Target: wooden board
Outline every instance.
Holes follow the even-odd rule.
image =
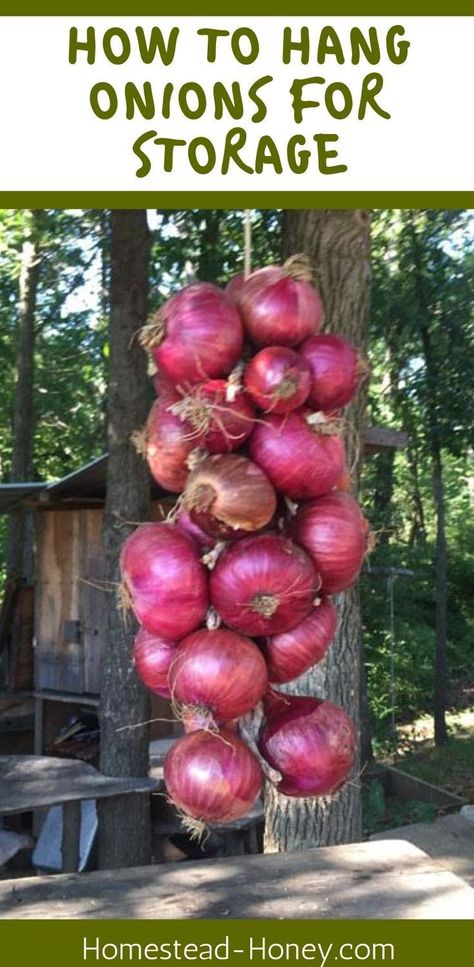
[[[35,616],[36,662],[35,684],[37,688],[46,688],[77,692],[84,691],[83,659],[81,641],[64,641],[64,622],[79,620],[80,534],[80,511],[67,513],[53,512],[38,514],[38,545],[37,586]]]
[[[97,799],[130,793],[151,791],[158,786],[155,780],[147,778],[118,778],[105,776],[90,765],[77,760],[38,756],[0,756],[0,815],[34,810],[46,806],[89,799]]]
[[[474,888],[474,822],[466,819],[460,813],[437,817],[434,822],[422,822],[406,825],[396,830],[391,830],[390,834],[402,837],[427,853],[434,859],[446,866],[467,882],[470,886]],[[373,835],[373,840],[382,840],[389,837],[389,832],[384,832]]]
[[[387,841],[383,843],[365,843],[285,854],[251,856],[74,875],[11,880],[0,883],[0,918],[23,919],[37,918],[56,919],[187,919],[200,918],[375,919],[474,919],[474,892],[452,873],[446,871],[413,846],[402,841]]]
[[[42,689],[54,689],[76,693],[96,693],[100,687],[100,665],[105,629],[105,617],[104,556],[101,541],[102,509],[87,508],[64,511],[49,510],[38,515],[38,574],[36,600],[36,687]]]
[[[366,426],[364,433],[364,452],[376,452],[387,449],[404,449],[408,444],[408,433],[383,427],[371,426]]]

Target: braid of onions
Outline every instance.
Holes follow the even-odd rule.
[[[357,349],[339,335],[324,333],[324,309],[304,256],[296,255],[282,266],[267,266],[230,281],[225,291],[212,283],[196,282],[173,294],[141,330],[140,343],[153,359],[156,396],[145,426],[134,435],[135,444],[146,459],[152,478],[166,491],[177,495],[176,507],[166,521],[141,524],[122,544],[120,606],[132,609],[140,626],[131,655],[135,673],[149,690],[169,702],[184,731],[165,757],[164,774],[168,796],[192,833],[246,816],[262,794],[263,770],[283,795],[306,798],[336,794],[351,775],[355,756],[355,730],[345,711],[320,697],[289,696],[274,689],[295,680],[324,658],[337,632],[337,613],[330,597],[356,582],[368,545],[368,525],[351,493],[339,412],[354,396],[369,370]],[[260,709],[264,710],[257,744],[252,744],[238,722]]]

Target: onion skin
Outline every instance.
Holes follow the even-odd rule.
[[[287,632],[265,638],[262,643],[262,650],[267,663],[269,682],[279,684],[288,682],[300,676],[324,657],[334,637],[337,625],[337,612],[330,599],[325,599],[316,607],[295,627]]]
[[[348,341],[336,334],[317,334],[305,341],[301,348],[301,353],[310,366],[312,377],[312,384],[308,402],[314,409],[326,412],[343,407],[348,404],[355,394],[367,371],[356,348]]]
[[[211,283],[200,282],[189,285],[173,295],[161,308],[149,327],[145,327],[142,343],[150,348],[157,367],[174,386],[192,385],[205,379],[226,376],[232,369],[240,357],[243,345],[243,327],[238,311],[222,290]],[[152,333],[154,322],[157,335],[147,335],[147,329]],[[162,321],[164,325],[164,334],[158,334]]]
[[[202,730],[193,732],[177,741],[168,752],[163,765],[165,783],[169,795],[178,808],[195,819],[212,824],[229,823],[243,816],[249,811],[261,792],[262,784],[262,772],[256,757],[242,741],[230,731],[215,732]]]
[[[209,605],[207,573],[199,558],[199,549],[193,540],[168,523],[146,523],[137,528],[124,543],[120,558],[120,564],[123,581],[131,596],[133,609],[138,620],[148,632],[176,642],[197,628],[204,620]]]
[[[184,494],[183,505],[193,521],[206,532],[216,539],[232,539],[259,530],[268,524],[275,512],[277,503],[275,491],[264,471],[245,457],[235,454],[215,455],[205,459],[190,474]]]
[[[281,773],[283,779],[277,783],[278,792],[291,797],[313,797],[334,794],[348,778],[355,760],[356,746],[356,732],[352,722],[343,709],[330,702],[310,697],[285,695],[287,710],[271,714],[262,731],[258,745],[261,754],[270,765]]]
[[[235,304],[237,304],[241,290],[245,281],[245,276],[243,272],[237,274],[230,279],[226,286],[225,291],[226,297]]]
[[[266,534],[258,536],[246,538],[226,548],[221,555],[210,577],[211,603],[227,626],[243,634],[259,637],[280,633],[296,626],[312,610],[319,583],[319,579],[306,553],[292,542],[284,537],[272,534]]]
[[[291,277],[285,267],[270,266],[253,272],[240,287],[236,285],[235,296],[249,339],[257,346],[279,345],[293,347],[300,345],[304,340],[318,332],[321,326],[323,317],[323,306],[319,295],[310,282],[301,278],[295,279]]]
[[[284,416],[269,414],[257,425],[249,443],[250,456],[266,473],[277,490],[295,500],[316,498],[329,492],[335,485],[345,470],[345,451],[342,439],[336,435],[325,435],[307,424],[307,419],[312,412],[304,408]]]
[[[307,551],[322,581],[321,590],[322,594],[332,594],[347,589],[356,582],[367,550],[368,540],[368,524],[356,500],[348,493],[341,491],[335,491],[316,500],[300,505],[292,523],[291,532],[294,540]]]
[[[221,628],[212,631],[201,629],[188,636],[178,645],[169,670],[168,683],[174,701],[181,705],[195,707],[209,711],[215,724],[238,718],[251,710],[261,699],[267,687],[268,679],[265,661],[258,647],[247,638],[226,629]]]
[[[155,481],[168,491],[178,493],[184,489],[189,473],[187,462],[188,457],[197,445],[192,427],[184,422],[170,411],[169,407],[178,400],[179,396],[171,396],[164,394],[155,401],[150,410],[145,429],[145,454],[150,472]]]
[[[242,391],[237,393],[231,401],[226,399],[227,389],[227,381],[215,379],[200,384],[179,404],[187,408],[186,423],[194,429],[197,444],[210,453],[224,453],[232,451],[242,445],[254,430],[255,410],[253,404]]]
[[[176,643],[149,633],[141,627],[135,639],[133,649],[133,658],[136,671],[138,676],[145,686],[154,693],[168,699],[172,696],[168,686],[168,674],[170,665],[176,651]]]
[[[253,357],[246,367],[243,378],[245,389],[255,403],[265,412],[270,412],[279,414],[288,413],[300,407],[308,397],[311,387],[311,373],[308,363],[301,355],[286,347],[278,346],[271,346],[263,349]]]
[[[176,519],[176,524],[177,528],[195,541],[203,551],[211,550],[215,545],[216,541],[193,521],[189,514],[183,509]]]

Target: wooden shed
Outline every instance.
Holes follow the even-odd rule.
[[[109,592],[104,581],[104,558],[101,535],[106,483],[107,456],[103,456],[53,484],[9,485],[0,488],[0,510],[32,513],[34,520],[35,546],[35,578],[33,587],[8,582],[0,618],[0,651],[4,652],[4,685],[0,693],[0,751],[42,752],[49,750],[60,729],[77,709],[98,709],[100,695],[101,665],[105,627],[104,597]],[[175,499],[155,486],[152,492],[152,516],[157,519],[166,514]],[[171,718],[169,706],[163,699],[152,697],[152,718]],[[173,724],[157,723],[152,727],[152,739],[173,732]]]

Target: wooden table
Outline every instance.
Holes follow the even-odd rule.
[[[263,918],[310,919],[474,919],[474,891],[459,878],[436,863],[411,844],[401,841],[383,841],[264,856],[260,855],[163,865],[152,867],[0,881],[0,919],[190,919],[213,918],[259,919]]]
[[[80,802],[84,800],[99,799],[135,793],[147,793],[157,788],[157,781],[149,778],[116,778],[103,775],[90,765],[78,760],[41,756],[12,756],[0,756],[0,815],[33,811],[40,808],[62,804],[63,812],[62,859],[64,872],[74,871],[78,869],[80,830]]]

